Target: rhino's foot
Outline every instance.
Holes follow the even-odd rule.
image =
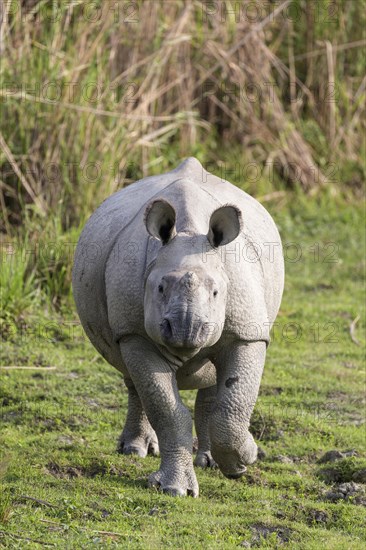
[[[198,497],[199,492],[198,483],[192,466],[183,470],[179,470],[175,468],[170,471],[161,469],[149,476],[148,483],[149,487],[155,487],[160,489],[164,493],[173,496],[187,496]]]
[[[246,466],[255,462],[257,458],[258,448],[251,434],[247,432],[245,441],[239,449],[235,448],[231,448],[227,443],[225,446],[218,446],[213,443],[213,454],[222,473],[230,479],[236,479],[242,476],[246,471]]]
[[[118,453],[128,455],[137,455],[142,458],[144,458],[149,454],[155,456],[159,456],[159,447],[157,438],[155,432],[152,432],[144,436],[140,436],[134,437],[129,435],[122,432],[118,443],[117,450]]]
[[[196,457],[194,461],[194,465],[198,467],[205,468],[218,468],[217,464],[213,458],[210,451],[198,451]]]

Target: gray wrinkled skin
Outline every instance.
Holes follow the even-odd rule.
[[[194,464],[201,467],[218,466],[226,477],[238,478],[257,457],[257,446],[248,430],[250,419],[258,394],[271,327],[278,312],[283,289],[284,271],[281,241],[277,230],[269,214],[257,201],[233,185],[205,171],[196,159],[190,158],[169,173],[140,180],[108,198],[91,217],[84,228],[77,247],[73,272],[73,291],[78,312],[83,326],[92,343],[105,359],[123,374],[129,395],[127,420],[119,441],[118,451],[125,454],[161,454],[161,468],[150,476],[149,483],[172,495],[198,495],[198,486],[192,463],[192,418],[179,396],[179,389],[198,389],[195,410],[195,422],[199,449]]]

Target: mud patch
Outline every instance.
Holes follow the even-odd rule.
[[[335,462],[338,460],[349,457],[356,456],[358,454],[356,450],[352,449],[350,450],[343,451],[335,450],[331,450],[326,452],[318,461],[318,463]]]
[[[77,431],[85,426],[90,424],[91,422],[89,419],[82,415],[74,414],[67,416],[62,415],[53,417],[48,417],[41,414],[36,414],[34,418],[37,425],[38,425],[41,432],[64,431],[66,427],[72,431]]]
[[[366,468],[362,468],[358,470],[353,474],[352,478],[354,482],[366,484]]]
[[[324,510],[312,509],[311,509],[307,511],[306,518],[306,523],[310,526],[318,525],[322,525],[325,526],[331,519],[331,518],[328,512]]]
[[[265,541],[273,543],[277,545],[282,545],[288,543],[290,539],[291,534],[291,530],[289,528],[280,526],[273,526],[261,524],[254,524],[251,529],[253,535],[250,541],[243,541],[241,544],[242,547],[256,547],[261,546],[262,542]]]
[[[1,391],[0,400],[0,407],[7,407],[12,405],[16,405],[22,402],[22,398],[15,396],[10,393],[3,390]]]
[[[322,467],[316,472],[316,476],[326,483],[330,484],[335,483],[359,482],[364,483],[366,479],[366,474],[365,461],[352,456],[349,458],[338,459],[329,466]]]
[[[60,465],[55,462],[49,462],[46,466],[46,471],[53,476],[60,479],[89,478],[94,478],[98,476],[130,477],[128,472],[119,468],[101,463],[93,462],[85,466],[75,465],[77,466],[69,465]]]

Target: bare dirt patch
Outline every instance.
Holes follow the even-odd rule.
[[[93,478],[97,476],[107,476],[126,477],[130,477],[128,473],[124,470],[116,467],[97,462],[93,462],[86,466],[76,465],[60,465],[55,462],[49,462],[46,467],[47,472],[53,476],[59,478],[64,479],[83,478],[81,477],[89,478]]]

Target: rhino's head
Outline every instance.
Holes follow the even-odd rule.
[[[228,243],[235,239],[241,230],[241,213],[235,206],[223,206],[214,211],[209,222],[206,234],[188,231],[177,231],[176,219],[177,215],[173,207],[164,200],[157,200],[148,206],[145,216],[146,227],[151,236],[160,240],[163,244],[152,267],[147,273],[144,300],[145,328],[149,336],[157,343],[164,346],[173,354],[180,357],[192,357],[202,348],[211,346],[220,339],[225,320],[228,280],[220,255],[214,253],[215,249]]]

